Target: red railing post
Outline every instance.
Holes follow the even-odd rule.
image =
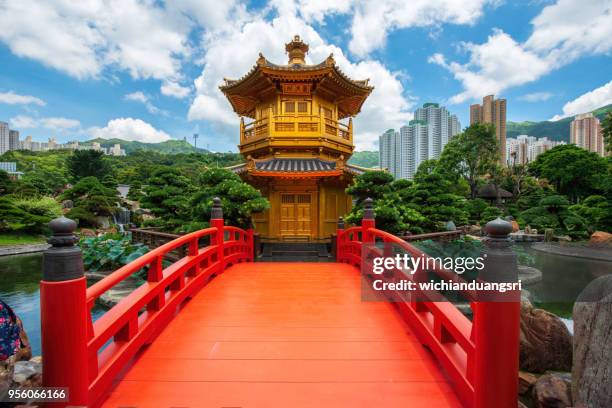
[[[48,242],[53,246],[43,253],[43,278],[40,285],[41,323],[41,337],[43,361],[43,387],[68,387],[69,402],[50,405],[55,407],[74,406],[88,406],[88,390],[89,386],[87,344],[88,310],[86,302],[86,286],[81,249],[74,245],[78,240],[74,233],[76,226],[75,221],[62,217],[50,221],[49,226],[53,234]]]
[[[224,223],[222,207],[220,198],[216,197],[213,200],[213,208],[212,206],[210,225],[217,230],[214,237],[214,242],[211,242],[211,244],[217,245],[217,253],[218,261],[220,266],[219,273],[223,272],[225,268],[224,255]]]
[[[362,232],[362,242],[367,244],[374,243],[374,238],[372,234],[367,231],[371,228],[375,228],[375,215],[373,205],[373,200],[370,198],[366,198],[364,201],[364,210],[363,217],[361,222]]]
[[[336,240],[336,261],[338,262],[342,262],[343,258],[342,249],[342,245],[344,237],[344,229],[345,227],[343,217],[339,217],[337,225]]]
[[[519,339],[520,331],[520,292],[515,291],[506,297],[499,293],[482,293],[475,305],[473,324],[473,338],[475,343],[474,376],[474,408],[516,408],[518,401]],[[516,256],[512,250],[512,243],[509,237],[512,228],[510,223],[499,218],[488,223],[485,228],[488,236],[484,241],[484,267],[479,276],[479,280],[491,282],[518,282],[518,274]]]
[[[252,223],[246,231],[246,243],[248,250],[248,259],[246,259],[250,262],[254,261],[255,252],[254,241],[254,232]]]

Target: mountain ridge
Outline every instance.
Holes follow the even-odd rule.
[[[529,121],[517,122],[507,121],[506,128],[507,137],[515,138],[519,135],[526,134],[530,136],[534,136],[539,138],[543,137],[547,137],[552,140],[569,142],[570,136],[570,124],[576,115],[572,116],[555,121]],[[612,103],[592,111],[593,115],[597,117],[601,121],[608,112],[612,111]]]
[[[126,153],[131,153],[137,150],[143,150],[156,151],[162,153],[174,154],[179,153],[193,153],[197,152],[204,153],[209,151],[201,148],[196,148],[185,140],[179,140],[173,139],[161,142],[151,143],[136,141],[132,141],[116,138],[110,139],[96,138],[82,142],[80,143],[83,145],[90,145],[95,142],[99,143],[103,147],[111,147],[115,144],[120,144],[123,149],[125,149]]]

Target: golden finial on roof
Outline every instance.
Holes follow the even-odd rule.
[[[257,62],[257,65],[261,66],[265,65],[266,61],[266,60],[262,53],[260,52],[256,64]]]
[[[295,35],[292,41],[285,45],[286,52],[288,53],[289,59],[288,64],[292,65],[296,64],[303,65],[305,64],[305,56],[309,49],[309,46],[301,40],[299,35]]]
[[[333,53],[329,53],[331,54],[326,58],[325,63],[328,66],[334,66],[335,64],[335,59],[333,57]]]

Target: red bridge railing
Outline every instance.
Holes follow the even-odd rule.
[[[451,379],[456,392],[465,407],[473,408],[515,408],[518,403],[519,336],[520,304],[514,301],[510,302],[495,300],[481,301],[474,291],[465,290],[459,293],[469,301],[473,312],[473,317],[471,321],[454,305],[437,292],[415,292],[407,300],[405,294],[393,293],[391,299],[404,320],[423,344],[433,353]],[[360,226],[345,229],[341,221],[338,226],[336,247],[337,261],[351,264],[362,269],[365,276],[369,274],[368,267],[363,262],[371,256],[392,256],[390,244],[415,258],[428,257],[423,252],[398,237],[375,228],[372,200],[365,201],[364,216]],[[512,255],[507,238],[512,226],[493,240],[486,266],[494,274],[497,267],[516,271],[516,259]],[[417,281],[428,280],[428,271],[447,281],[458,282],[465,281],[455,273],[439,267],[433,262],[433,267],[427,270],[420,268],[412,275],[404,274],[400,277]]]
[[[93,407],[100,404],[117,376],[144,345],[149,344],[163,329],[184,301],[194,295],[214,277],[233,264],[253,261],[253,231],[224,225],[219,199],[215,199],[210,228],[184,235],[151,251],[129,264],[115,271],[87,289],[80,252],[74,245],[75,240],[73,232],[77,224],[65,218],[54,220],[50,226],[55,233],[52,240],[53,247],[44,254],[44,275],[41,287],[42,350],[44,357],[43,384],[49,387],[69,387],[70,405]],[[91,313],[97,299],[115,286],[147,266],[147,280],[94,322]],[[180,247],[187,247],[187,255],[169,266],[163,267],[164,256]]]

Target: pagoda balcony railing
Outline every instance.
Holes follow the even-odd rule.
[[[327,137],[340,140],[346,143],[352,144],[352,120],[349,120],[348,124],[332,119],[316,115],[309,115],[299,114],[291,115],[285,114],[283,115],[274,115],[253,121],[247,124],[241,123],[241,143],[247,143],[251,141],[266,137],[285,137],[308,136]]]

